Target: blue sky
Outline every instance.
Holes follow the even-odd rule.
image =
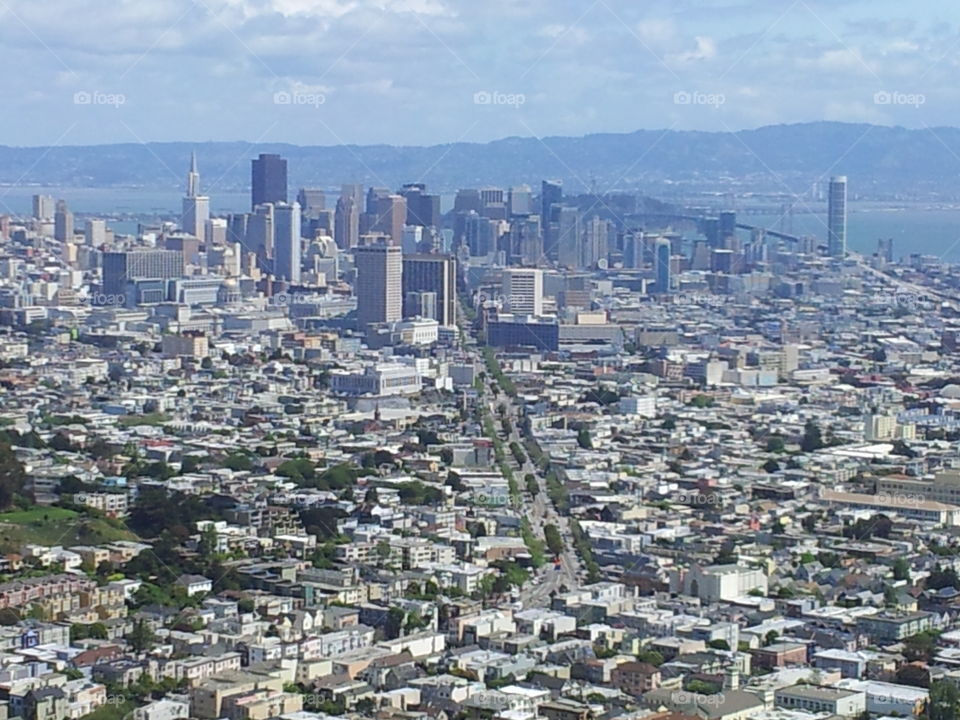
[[[834,120],[926,127],[957,124],[960,90],[955,80],[960,69],[960,9],[946,0],[907,3],[882,0],[262,0],[0,0],[0,65],[6,69],[0,141],[11,146],[157,141],[239,140],[307,144],[429,144],[520,136],[576,135],[658,128],[724,131],[777,123]]]

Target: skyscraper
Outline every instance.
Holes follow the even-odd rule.
[[[530,315],[539,316],[543,314],[543,277],[541,269],[529,268],[508,268],[503,271],[502,282],[503,305],[506,311],[520,315]]]
[[[203,243],[206,241],[205,234],[206,223],[209,218],[209,197],[200,194],[200,178],[197,168],[196,155],[192,152],[190,169],[187,175],[186,191],[182,203],[182,229]]]
[[[522,185],[509,188],[508,195],[508,211],[511,216],[520,215],[527,215],[533,213],[532,192],[530,186],[526,185]]]
[[[375,200],[375,216],[370,226],[369,231],[382,233],[389,236],[392,245],[401,246],[403,235],[403,229],[406,222],[407,212],[406,199],[399,195],[389,194],[385,196],[378,196]]]
[[[553,211],[557,214],[558,219],[550,235],[552,242],[545,250],[545,254],[549,257],[557,259],[560,265],[570,268],[580,268],[581,258],[580,250],[582,230],[579,210],[575,207],[561,206],[555,206]]]
[[[248,218],[245,242],[245,248],[257,254],[261,267],[269,268],[267,259],[273,257],[274,231],[274,206],[271,202],[256,206],[254,213]]]
[[[48,220],[54,218],[55,206],[54,198],[49,195],[33,195],[32,201],[33,211],[32,218],[39,220]]]
[[[352,194],[344,194],[337,201],[334,224],[334,236],[337,247],[344,250],[355,247],[359,242],[359,235],[360,207],[358,202]]]
[[[300,205],[303,216],[310,219],[318,217],[320,212],[326,209],[326,200],[324,191],[320,189],[302,188],[298,191],[297,198],[297,203]]]
[[[829,256],[836,258],[843,258],[846,254],[847,204],[847,176],[835,176],[830,179],[828,195],[828,234],[827,243]]]
[[[57,241],[63,242],[72,241],[74,232],[74,218],[72,213],[64,200],[59,200],[56,204],[56,210],[54,216],[55,223],[54,236]]]
[[[357,273],[355,291],[357,302],[357,319],[360,328],[365,331],[370,324],[398,321],[402,319],[402,278],[403,270],[401,247],[381,243],[375,245],[357,246],[354,250],[354,260]]]
[[[298,202],[291,204],[281,203],[274,205],[274,277],[293,283],[299,283],[301,272],[301,209]]]
[[[736,213],[733,211],[725,211],[720,213],[718,229],[719,233],[719,243],[721,247],[736,250]]]
[[[436,319],[442,326],[452,326],[456,324],[456,261],[452,256],[439,254],[417,254],[403,256],[402,286],[405,299],[420,293],[436,293]],[[404,316],[411,317],[422,314],[420,308],[411,307],[408,301],[404,309]]]
[[[93,247],[99,247],[106,242],[107,236],[106,221],[101,219],[88,219],[85,224],[85,243]]]
[[[558,181],[543,180],[541,185],[540,204],[540,213],[544,236],[544,250],[547,257],[552,258],[558,258],[558,239],[561,231],[555,224],[554,208],[562,203],[563,197],[562,184]]]
[[[184,273],[184,256],[181,251],[165,250],[137,250],[125,252],[109,252],[103,254],[103,279],[102,288],[105,295],[115,299],[125,297],[128,282],[139,280],[180,278]],[[115,300],[112,304],[126,304],[121,301]]]
[[[608,231],[609,227],[607,221],[595,215],[585,223],[581,253],[581,263],[584,268],[596,268],[601,261],[606,261],[609,253],[608,242]]]
[[[257,159],[252,160],[251,206],[255,209],[259,205],[266,203],[287,202],[287,160],[276,154],[267,154],[261,153]]]
[[[656,292],[659,294],[666,294],[671,292],[671,270],[672,250],[670,241],[665,238],[660,238],[656,240],[654,247],[654,259],[656,278]]]

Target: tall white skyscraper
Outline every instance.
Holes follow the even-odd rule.
[[[106,243],[107,239],[106,221],[101,219],[87,219],[85,225],[85,243],[90,246],[99,247]]]
[[[846,254],[847,210],[847,176],[836,176],[830,179],[828,194],[828,234],[827,243],[829,256],[836,258],[843,258]]]
[[[402,288],[403,258],[401,247],[382,243],[374,245],[358,246],[354,249],[354,259],[357,275],[355,287],[355,293],[357,300],[357,317],[360,328],[366,330],[369,325],[374,323],[395,322],[402,319]]]
[[[510,215],[525,215],[533,213],[533,200],[532,191],[529,185],[519,185],[521,186],[510,187],[508,195],[508,209]]]
[[[38,194],[33,196],[32,200],[33,214],[33,218],[39,220],[48,220],[53,219],[55,211],[55,202],[53,197],[48,195],[42,195]]]
[[[184,231],[197,238],[202,243],[206,242],[205,230],[207,221],[210,215],[209,197],[200,194],[200,178],[197,168],[196,155],[191,153],[191,165],[187,175],[186,193],[182,201],[182,226]]]
[[[279,279],[283,279],[291,283],[299,283],[301,272],[301,209],[299,203],[295,202],[291,204],[279,203],[274,206],[274,276]]]
[[[543,314],[543,277],[542,270],[533,268],[508,268],[503,271],[502,288],[504,310],[520,315],[530,315],[539,316]]]

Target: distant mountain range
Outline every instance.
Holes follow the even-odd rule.
[[[406,182],[425,181],[433,191],[450,192],[458,188],[527,183],[536,188],[542,178],[562,179],[568,192],[628,190],[663,196],[668,184],[679,183],[686,190],[742,190],[802,192],[834,173],[850,176],[850,192],[855,195],[954,200],[960,196],[960,128],[909,129],[861,124],[819,122],[765,127],[733,133],[643,130],[624,134],[594,134],[583,137],[507,138],[483,144],[459,143],[421,147],[389,146],[307,146],[226,142],[122,144],[23,148],[0,146],[0,184],[32,184],[78,187],[139,187],[169,190],[183,185],[191,151],[197,152],[205,192],[241,191],[249,187],[250,159],[260,152],[277,152],[289,159],[291,195],[300,186],[334,188],[347,181],[396,188]]]

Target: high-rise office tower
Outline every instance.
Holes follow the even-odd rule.
[[[418,318],[438,320],[438,307],[437,294],[433,292],[410,292],[404,294],[404,303],[403,305],[405,318]]]
[[[828,199],[828,213],[827,224],[828,234],[827,243],[829,256],[836,258],[843,258],[846,254],[847,210],[847,176],[833,176],[829,182]]]
[[[56,204],[56,210],[54,216],[55,223],[54,236],[57,241],[63,242],[72,241],[74,232],[74,218],[72,213],[64,200],[59,200]]]
[[[560,265],[570,268],[580,268],[582,258],[580,253],[582,231],[580,214],[578,208],[566,206],[552,206],[558,218],[554,231],[548,235],[553,240],[550,246],[545,247],[545,254],[549,257],[556,259]]]
[[[252,176],[251,205],[253,209],[262,204],[267,203],[287,202],[287,161],[278,154],[267,154],[261,153],[257,159],[252,160]]]
[[[640,230],[631,230],[624,235],[623,248],[624,267],[631,269],[638,269],[643,267],[645,246],[644,233]]]
[[[719,218],[718,230],[719,234],[719,243],[721,247],[736,250],[736,213],[733,211],[725,211],[720,213]]]
[[[300,205],[303,216],[308,219],[313,219],[318,217],[321,211],[326,210],[326,200],[324,191],[320,189],[301,188],[298,192],[297,197],[297,203]]]
[[[387,197],[391,194],[389,189],[387,188],[370,187],[366,194],[365,212],[370,215],[376,215],[381,199]]]
[[[227,220],[227,242],[230,244],[239,244],[249,253],[250,249],[247,245],[247,238],[249,214],[245,213],[229,214]]]
[[[508,268],[503,271],[502,286],[503,304],[506,311],[520,315],[530,315],[539,316],[543,314],[543,275],[541,269],[529,268]]]
[[[586,268],[596,268],[601,261],[605,261],[609,253],[608,244],[608,222],[595,215],[586,222],[581,251],[581,265]]]
[[[354,195],[342,195],[337,201],[334,225],[334,235],[336,246],[343,250],[352,248],[359,244],[360,230],[360,206]]]
[[[507,261],[513,265],[536,265],[540,263],[543,253],[540,219],[538,215],[518,216],[511,221]]]
[[[713,217],[703,218],[702,224],[703,232],[708,245],[711,249],[720,248],[722,245],[720,230],[720,222],[719,218]]]
[[[403,230],[407,217],[406,200],[401,195],[389,195],[378,197],[376,201],[375,217],[370,227],[370,231],[382,233],[390,237],[391,244],[400,247],[403,237]]]
[[[274,276],[278,279],[282,279],[294,284],[299,283],[301,276],[301,209],[298,202],[291,204],[281,203],[274,205]]]
[[[205,234],[206,224],[210,216],[209,197],[200,194],[200,176],[198,171],[195,153],[192,152],[190,169],[187,175],[186,191],[182,203],[182,229],[197,239],[204,244],[206,240]]]
[[[888,263],[892,263],[894,260],[894,242],[893,238],[887,238],[878,240],[878,248],[877,252],[881,259]]]
[[[562,185],[560,181],[543,180],[541,184],[540,203],[540,213],[544,230],[544,245],[547,252],[547,256],[552,258],[557,257],[559,228],[554,225],[554,206],[558,206],[562,203],[563,197]]]
[[[469,188],[458,190],[454,202],[454,211],[456,213],[473,211],[480,214],[482,209],[482,204],[480,196],[480,190]]]
[[[85,238],[85,244],[94,247],[99,247],[106,243],[107,237],[106,221],[101,219],[88,219],[85,223],[85,228],[84,232]]]
[[[436,294],[436,318],[442,326],[452,326],[456,324],[456,261],[451,255],[431,254],[418,254],[403,256],[402,286],[405,299],[409,294],[427,292]],[[408,306],[404,308],[404,316],[413,317],[418,313]]]
[[[508,211],[510,216],[525,215],[533,214],[532,191],[529,185],[521,185],[519,186],[511,187],[508,192]]]
[[[561,203],[563,198],[562,185],[560,181],[543,180],[541,186],[541,217],[550,217],[550,211],[552,206]]]
[[[357,302],[357,318],[360,329],[366,330],[370,324],[398,321],[402,319],[402,279],[403,269],[401,247],[380,243],[373,245],[358,246],[354,248],[354,260],[357,272],[355,291]]]
[[[227,220],[223,218],[210,218],[205,225],[205,236],[208,249],[216,246],[221,247],[227,243]]]
[[[117,298],[126,294],[128,282],[137,280],[178,278],[184,276],[184,256],[181,251],[165,250],[137,250],[124,252],[108,252],[103,254],[103,294]]]
[[[399,194],[405,199],[407,208],[406,225],[426,227],[438,227],[440,223],[440,196],[426,193],[426,185],[422,183],[408,183],[403,186]]]
[[[495,229],[496,221],[483,217],[471,210],[464,214],[464,241],[471,257],[484,257],[494,252],[496,248],[496,236]]]
[[[269,269],[268,258],[273,258],[274,246],[274,206],[271,202],[256,206],[254,213],[248,218],[245,246],[250,251],[256,253],[262,267]]]
[[[359,211],[363,212],[364,193],[362,184],[341,184],[341,190],[340,197],[348,197],[353,199]]]
[[[671,292],[671,272],[672,250],[671,244],[669,240],[665,238],[660,238],[656,240],[654,247],[654,257],[656,284],[656,292],[659,294],[666,294]]]
[[[55,202],[53,197],[46,195],[39,195],[33,195],[32,202],[32,217],[37,220],[49,220],[54,218],[55,208]]]

